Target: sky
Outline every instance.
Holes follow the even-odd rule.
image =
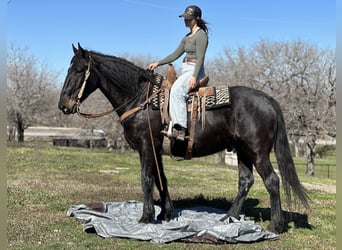
[[[122,56],[126,54],[148,56],[152,58],[161,59],[174,51],[182,38],[188,31],[184,24],[183,19],[178,17],[188,5],[198,5],[202,10],[202,18],[207,22],[210,30],[209,41],[206,58],[214,58],[222,54],[226,48],[235,49],[241,47],[247,48],[257,43],[262,39],[273,41],[286,41],[301,40],[322,48],[336,49],[336,1],[328,0],[194,0],[60,0],[7,0],[7,47],[11,44],[21,48],[27,48],[30,55],[34,55],[38,61],[46,63],[53,70],[60,73],[60,81],[63,82],[73,54],[72,44],[80,43],[82,47],[103,53],[118,56]]]

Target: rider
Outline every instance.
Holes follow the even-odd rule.
[[[149,66],[149,70],[154,70],[159,66],[171,63],[185,53],[181,70],[181,74],[172,86],[170,96],[170,114],[173,126],[173,135],[179,140],[185,140],[187,133],[187,120],[186,99],[187,93],[198,86],[200,80],[205,76],[204,65],[205,54],[208,46],[208,32],[207,23],[202,18],[202,11],[198,6],[192,5],[186,8],[184,13],[179,16],[184,18],[185,26],[189,28],[190,32],[182,39],[179,45],[174,52],[158,62],[151,63]]]

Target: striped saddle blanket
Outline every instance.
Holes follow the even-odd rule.
[[[188,106],[191,106],[194,97],[198,97],[202,107],[203,107],[207,110],[218,108],[230,105],[230,91],[229,87],[218,88],[213,86],[206,87],[201,87],[196,91],[189,93],[187,100]],[[166,92],[167,91],[162,91],[154,97],[152,101],[152,108],[156,110],[160,110],[164,105],[165,99]],[[155,93],[160,90],[158,86],[154,85],[153,92]]]

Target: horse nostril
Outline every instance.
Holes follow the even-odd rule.
[[[71,99],[63,99],[59,102],[58,107],[63,113],[64,114],[70,114],[74,113],[74,108],[75,104],[73,100]]]
[[[60,105],[59,108],[64,114],[69,114],[70,112],[70,110],[66,107],[64,105]]]

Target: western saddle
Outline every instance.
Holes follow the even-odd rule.
[[[208,96],[213,95],[214,89],[211,87],[207,87],[209,81],[209,77],[205,76],[200,80],[199,85],[188,94],[188,101],[191,97],[191,105],[187,105],[187,109],[190,113],[190,126],[188,129],[189,133],[187,149],[185,156],[185,159],[190,160],[192,157],[192,151],[195,133],[196,121],[198,117],[199,105],[199,98]],[[169,68],[167,72],[166,77],[162,83],[162,90],[160,94],[164,96],[164,102],[160,108],[161,110],[162,122],[168,126],[168,134],[170,138],[172,134],[172,127],[170,124],[171,119],[168,112],[169,98],[171,88],[176,79],[177,79],[176,72],[173,65],[169,63]],[[204,128],[205,116],[205,104],[202,110],[202,128]]]

